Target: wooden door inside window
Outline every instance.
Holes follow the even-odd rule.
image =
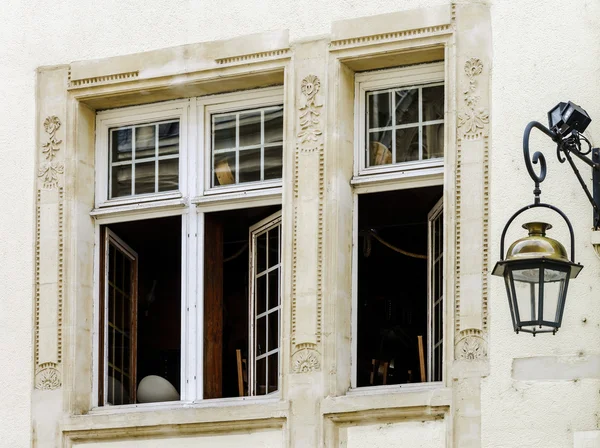
[[[136,402],[137,305],[138,259],[137,253],[113,232],[106,228],[104,236],[103,265],[103,302],[101,306],[103,335],[103,352],[101,356],[103,368],[101,381],[102,387],[100,404],[113,405],[132,404]]]
[[[250,370],[250,395],[264,395],[278,391],[279,370],[281,303],[281,211],[265,219],[250,228],[250,305],[250,351],[251,355]]]

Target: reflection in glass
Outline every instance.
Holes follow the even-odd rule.
[[[261,145],[261,111],[256,112],[244,113],[240,113],[239,124],[239,145],[240,147]]]
[[[279,107],[271,109],[264,111],[264,144],[275,143],[279,143],[283,141],[283,107]]]
[[[142,194],[151,193],[155,192],[155,162],[148,162],[144,163],[135,163],[135,194]]]
[[[167,123],[159,124],[159,156],[165,155],[178,154],[179,150],[179,122],[173,122]]]
[[[112,131],[112,161],[115,162],[120,161],[131,160],[132,156],[132,129],[120,129]]]
[[[398,125],[416,123],[419,121],[418,101],[418,89],[410,89],[408,90],[400,90],[395,92],[395,123]]]
[[[441,124],[427,125],[423,127],[423,159],[440,158],[444,156],[444,123],[439,123]]]
[[[261,155],[261,151],[260,147],[255,149],[250,149],[239,151],[239,183],[246,182],[260,181]]]
[[[155,157],[156,139],[156,133],[155,135],[156,128],[155,124],[148,126],[141,126],[135,128],[135,158],[139,159],[151,157]]]
[[[422,89],[423,117],[424,122],[435,120],[443,120],[444,116],[444,86],[426,87]]]
[[[236,148],[236,114],[232,115],[222,115],[213,117],[213,124],[214,146],[214,150]]]
[[[396,163],[406,162],[419,160],[419,127],[412,127],[408,128],[396,129]]]
[[[131,190],[132,182],[131,174],[132,166],[128,164],[129,165],[124,165],[116,166],[112,168],[111,177],[111,187],[112,193],[111,197],[118,197],[127,196],[132,194]]]
[[[372,93],[368,95],[368,121],[369,129],[382,128],[390,126],[392,120],[390,106],[390,100],[391,92],[384,92],[382,93]]]
[[[158,162],[159,166],[158,189],[159,192],[177,190],[178,186],[179,170],[179,161],[178,157],[173,159],[159,160]]]

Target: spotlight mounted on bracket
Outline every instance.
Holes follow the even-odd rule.
[[[600,230],[600,148],[592,148],[591,142],[582,134],[591,122],[591,118],[583,108],[569,101],[560,103],[548,112],[548,128],[536,121],[530,122],[525,129],[523,139],[523,150],[525,162],[528,172],[534,183],[534,203],[521,208],[507,222],[502,233],[500,246],[501,258],[493,270],[492,275],[504,277],[514,329],[517,333],[521,331],[531,333],[556,333],[561,325],[569,281],[578,275],[583,266],[575,262],[575,240],[572,226],[567,216],[557,207],[541,202],[541,192],[540,185],[545,179],[547,171],[545,156],[537,150],[530,158],[529,143],[530,133],[535,128],[547,135],[556,143],[556,154],[560,163],[568,162],[593,208],[593,230]],[[507,230],[516,217],[527,210],[541,207],[551,209],[557,213],[565,220],[570,233],[571,258],[569,259],[563,245],[557,241],[546,237],[546,231],[552,227],[548,224],[537,222],[524,225],[529,231],[529,236],[513,243],[505,255],[504,250]],[[590,192],[574,162],[572,155],[581,160],[592,168],[593,193]],[[540,175],[533,170],[533,164],[540,163]]]

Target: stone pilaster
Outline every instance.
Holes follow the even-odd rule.
[[[36,198],[35,274],[34,305],[34,380],[32,398],[32,420],[35,447],[58,447],[57,420],[62,414],[63,356],[63,325],[64,279],[65,266],[64,262],[65,182],[65,126],[67,107],[66,89],[68,69],[64,67],[39,70],[38,75],[38,89],[45,94],[38,97],[37,123],[38,129],[36,152],[37,163]]]
[[[492,57],[491,48],[491,30],[489,5],[480,3],[458,3],[452,6],[455,25],[456,79],[457,85],[456,106],[456,151],[454,172],[455,176],[455,226],[454,230],[455,246],[454,287],[454,361],[452,366],[454,399],[453,413],[454,417],[454,447],[481,447],[481,399],[480,392],[481,378],[488,370],[487,352],[489,251],[489,168],[490,78]]]
[[[287,384],[287,398],[292,402],[288,425],[290,446],[296,448],[313,448],[319,445],[321,429],[321,419],[319,413],[319,404],[323,394],[322,353],[323,261],[324,205],[325,194],[324,139],[326,101],[326,63],[327,45],[324,40],[296,45],[293,68],[294,96],[293,108],[295,128],[293,136],[295,140],[293,162],[293,189],[291,205],[293,233],[291,289],[290,373]]]

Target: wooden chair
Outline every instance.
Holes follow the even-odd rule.
[[[247,365],[247,360],[244,358],[242,358],[241,351],[240,349],[236,349],[237,368],[238,382],[238,388],[239,396],[246,396],[248,388]]]
[[[372,369],[370,377],[370,385],[375,385],[379,382],[379,378],[381,378],[381,384],[386,385],[387,381],[389,362],[376,359],[372,359]]]

